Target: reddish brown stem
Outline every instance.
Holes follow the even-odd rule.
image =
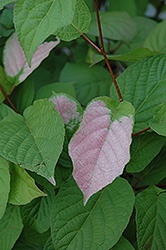
[[[0,89],[4,95],[10,105],[15,112],[18,113],[18,112],[10,100],[8,96],[0,84]]]
[[[109,71],[111,75],[115,86],[119,97],[121,103],[123,101],[119,88],[117,82],[115,78],[112,70],[106,55],[104,48],[103,38],[102,33],[100,20],[98,8],[97,4],[97,0],[94,0],[95,7],[96,11],[97,19],[98,24],[99,34],[101,46],[101,53],[104,57],[106,63]]]
[[[149,127],[136,133],[132,134],[132,136],[134,136],[144,133],[142,132],[147,132],[145,131],[152,129]]]
[[[143,177],[143,175],[132,187],[134,190],[138,184],[142,181]]]
[[[7,96],[10,97],[13,92],[15,88],[15,85],[14,85],[11,90],[10,94]]]
[[[84,39],[90,44],[100,53],[101,53],[100,47],[99,49],[90,39],[89,39],[80,31],[81,34]]]

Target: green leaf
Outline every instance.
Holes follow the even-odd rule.
[[[52,237],[50,236],[46,242],[44,248],[44,250],[54,250],[55,249],[53,245]]]
[[[57,36],[61,39],[65,41],[70,41],[77,38],[81,36],[80,30],[82,33],[86,33],[88,32],[90,28],[91,16],[90,12],[88,8],[83,0],[76,0],[75,10],[74,14],[73,19],[69,25],[61,28],[56,31],[55,34]]]
[[[148,0],[141,1],[139,0],[135,0],[136,4],[136,11],[138,16],[143,15],[144,15],[145,12],[147,8],[148,2]]]
[[[152,119],[154,114],[155,109],[163,102],[165,101],[166,91],[166,55],[158,55],[156,56],[148,57],[132,65],[125,70],[117,79],[123,99],[132,103],[135,108],[135,124],[134,131],[137,132],[146,128],[149,127],[149,123]],[[111,93],[111,98],[115,100],[119,99],[114,86],[112,86]]]
[[[109,5],[108,6],[107,10],[110,11],[125,11],[129,13],[129,14],[134,16],[135,14],[136,16],[136,5],[135,0],[115,0],[117,1],[112,0],[108,0]]]
[[[31,228],[32,227],[24,227],[24,229],[23,233],[25,237],[26,242],[33,246],[35,242],[36,247],[37,246],[43,247],[42,248],[41,250],[43,250],[43,248],[48,238],[50,237],[50,230],[47,231],[43,233],[39,233]]]
[[[15,1],[16,0],[1,0],[0,5],[0,10],[3,9],[4,6]]]
[[[159,51],[162,52],[166,52],[166,20],[165,20],[156,25],[156,26],[148,35],[144,43],[144,47],[146,47],[150,49],[151,50]]]
[[[131,51],[131,52],[121,55],[107,55],[107,57],[109,60],[124,61],[131,62],[135,62],[139,61],[144,58],[148,56],[150,56],[158,54],[157,52],[154,52],[146,48],[140,48],[136,49]],[[91,66],[103,60],[104,60],[103,56],[99,54],[94,54],[92,57],[93,62]]]
[[[102,28],[103,37],[111,40],[115,40],[122,41],[126,43],[130,43],[133,39],[135,36],[137,32],[137,28],[135,22],[130,16],[129,14],[125,12],[116,11],[114,12],[100,13],[101,26]],[[92,22],[91,22],[89,34],[95,36],[99,36],[99,34],[97,22],[96,13],[93,13],[92,18]]]
[[[165,136],[166,136],[166,101],[164,102],[157,108],[156,108],[153,119],[154,119],[154,122],[150,122],[150,126],[152,130],[153,130],[160,135]]]
[[[122,44],[122,45],[117,51],[115,54],[123,54],[128,53],[135,49],[144,47],[143,45],[146,38],[151,30],[156,26],[157,22],[153,20],[146,17],[136,16],[132,18],[133,19],[136,25],[137,29],[137,33],[133,40],[130,42],[128,46],[126,44]],[[141,1],[139,0],[139,2],[143,2]]]
[[[129,241],[122,236],[116,244],[111,250],[134,250],[134,248]]]
[[[35,184],[35,182],[33,178],[29,176],[29,175],[26,171],[26,170],[17,165],[11,163],[10,165],[11,181],[11,189],[9,195],[9,200],[8,202],[14,205],[22,205],[26,204],[30,202],[34,199],[41,196],[46,196],[46,194],[41,191]]]
[[[7,78],[6,74],[3,68],[0,66],[0,84],[5,92],[6,92],[7,96],[9,94],[13,86],[13,84],[8,81]],[[0,89],[0,104],[6,99],[4,95]]]
[[[67,63],[63,69],[61,73],[60,80],[60,82],[74,82],[74,86],[76,93],[76,97],[79,102],[83,105],[85,106],[90,100],[98,96],[108,96],[109,92],[112,82],[110,75],[107,70],[103,69],[102,67],[96,66],[92,68],[88,68],[89,64],[77,64]]]
[[[0,23],[8,29],[13,28],[13,10],[11,9],[4,9],[1,16],[0,21]]]
[[[73,84],[74,86],[74,83],[66,82],[65,83],[61,82],[57,82],[55,83],[49,84],[45,86],[44,86],[41,88],[39,90],[36,94],[35,98],[36,100],[39,99],[48,98],[54,93],[52,92],[59,93],[65,93],[70,95],[75,98],[75,90]]]
[[[64,27],[70,24],[73,18],[76,0],[42,0],[34,1],[24,0],[20,0],[16,2],[14,12],[14,21],[19,41],[23,49],[29,65],[31,64],[31,59],[37,48],[46,38],[52,34],[59,28]]]
[[[147,249],[155,250],[158,249],[166,249],[166,243],[165,239],[166,231],[166,193],[163,192],[165,191],[154,186],[152,186],[137,195],[136,200],[135,207],[136,205],[136,214],[137,232],[138,246],[140,250]]]
[[[54,108],[54,105],[50,101],[46,100],[39,100],[34,102],[34,104],[25,110],[22,116],[18,114],[13,114],[4,118],[0,123],[0,154],[5,158],[25,168],[35,172],[44,177],[54,184],[54,168],[57,161],[62,150],[64,135],[64,127],[62,119],[58,113]],[[6,132],[4,135],[4,128]]]
[[[153,159],[160,151],[163,146],[165,142],[165,138],[157,135],[156,133],[145,133],[145,134],[133,137],[133,139],[130,150],[131,154],[130,162],[127,165],[127,169],[126,167],[127,172],[131,173],[135,172],[139,172],[143,170]]]
[[[8,250],[12,249],[13,246],[20,235],[23,228],[22,220],[21,219],[19,207],[17,206],[8,205],[8,206],[4,215],[0,221],[0,242],[1,250]]]
[[[24,250],[22,249],[31,250],[43,250],[43,247],[41,246],[37,246],[37,245],[32,243],[32,244],[26,240],[25,236],[23,233],[17,241],[12,250]],[[42,234],[41,238],[43,236]]]
[[[11,114],[14,114],[14,110],[10,108],[10,107],[3,103],[0,105],[0,121],[7,116]]]
[[[102,250],[111,248],[117,242],[126,226],[132,213],[134,200],[134,195],[130,185],[124,179],[118,178],[110,185],[109,185],[101,191],[96,194],[90,199],[85,207],[83,205],[83,195],[72,178],[69,178],[67,182],[61,187],[59,192],[54,201],[51,217],[51,233],[55,250],[64,249],[71,249],[80,250],[84,249],[93,250]]]
[[[0,177],[1,175],[0,182],[0,220],[4,214],[6,207],[8,199],[8,197],[10,189],[10,178],[9,169],[9,165],[7,161],[1,157],[0,158]]]
[[[50,225],[50,216],[52,205],[53,200],[55,196],[55,193],[53,189],[51,190],[46,190],[45,188],[44,192],[48,194],[48,196],[40,198],[38,198],[34,200],[30,203],[24,206],[21,206],[21,215],[23,222],[24,225],[32,228],[38,232],[41,233],[45,232],[49,229]]]
[[[32,104],[32,102],[34,98],[34,81],[32,77],[30,76],[20,85],[14,90],[10,99],[14,105],[17,111],[22,114],[25,109]]]
[[[165,165],[166,159],[166,147],[165,145],[161,151],[140,174],[143,178],[142,181],[148,185],[157,184],[161,181],[166,177],[166,169]]]

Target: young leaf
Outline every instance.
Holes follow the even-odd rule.
[[[7,116],[11,114],[14,114],[14,110],[7,106],[6,104],[2,103],[0,106],[0,121]]]
[[[166,136],[166,101],[164,102],[157,108],[156,108],[153,119],[154,119],[154,122],[150,122],[150,126],[152,130],[153,130],[160,135],[165,136]]]
[[[156,26],[148,35],[144,43],[144,47],[149,48],[151,50],[163,52],[166,52],[166,20],[163,21],[156,25]]]
[[[149,127],[149,123],[152,119],[154,114],[155,109],[162,103],[165,101],[166,91],[166,83],[165,85],[166,77],[166,55],[158,55],[156,56],[148,57],[128,67],[117,79],[120,90],[124,100],[131,102],[135,109],[135,121],[134,132],[137,132],[146,128]],[[111,94],[111,98],[115,100],[120,100],[115,89],[112,85]]]
[[[0,219],[1,219],[5,211],[8,199],[8,197],[10,189],[10,179],[9,168],[9,164],[6,160],[1,157],[0,158],[0,177],[1,175],[0,182]]]
[[[69,138],[69,140],[72,135],[77,129],[82,118],[83,111],[81,105],[73,98],[72,97],[65,94],[58,94],[54,93],[50,98],[49,100],[55,105],[54,107],[58,112],[61,116],[65,125],[66,131]]]
[[[117,178],[111,185],[109,185],[90,199],[86,206],[83,206],[83,196],[81,192],[73,179],[74,178],[69,178],[60,189],[59,193],[55,198],[52,209],[51,218],[51,237],[52,235],[54,249],[58,250],[63,249],[69,249],[82,250],[86,249],[91,250],[99,250],[110,249],[118,241],[129,221],[133,209],[134,199],[133,191],[127,181],[121,178]]]
[[[41,191],[35,184],[35,182],[33,178],[26,172],[26,170],[17,165],[11,163],[10,165],[11,181],[11,187],[9,195],[9,203],[15,205],[23,205],[28,203],[32,200],[38,197],[42,196],[46,196],[46,194]]]
[[[79,102],[84,106],[90,101],[94,98],[100,96],[108,96],[112,82],[109,72],[105,69],[101,67],[97,66],[94,67],[89,69],[89,65],[87,64],[81,64],[67,63],[63,69],[60,76],[60,82],[74,82],[74,86],[76,93],[76,97]]]
[[[7,94],[9,94],[13,86],[13,84],[7,80],[7,77],[5,72],[3,68],[0,66],[0,84],[6,93]],[[3,103],[6,98],[5,97],[1,90],[0,91],[0,104]]]
[[[143,170],[153,159],[160,151],[163,146],[165,142],[165,138],[160,136],[155,133],[145,133],[145,134],[134,137],[131,146],[131,151],[130,149],[131,155],[131,157],[129,162],[126,167],[127,172],[131,173],[135,172],[139,172]]]
[[[136,200],[135,207],[136,205],[136,214],[137,232],[138,246],[140,250],[147,249],[155,250],[156,249],[166,249],[166,243],[165,239],[166,229],[166,193],[163,192],[165,191],[154,186],[152,186],[137,195]]]
[[[83,118],[79,128],[72,138],[69,144],[69,154],[73,162],[73,176],[84,195],[84,203],[86,203],[90,196],[97,192],[110,183],[118,176],[122,173],[124,168],[130,157],[129,148],[130,150],[132,127],[133,129],[134,109],[131,104],[127,102],[121,102],[117,108],[115,102],[109,98],[105,97],[101,98],[96,98],[89,104],[84,112]]]
[[[31,63],[31,59],[37,48],[46,38],[52,34],[59,28],[64,27],[70,24],[73,18],[74,13],[75,9],[76,0],[44,0],[33,1],[25,0],[20,0],[16,2],[14,12],[14,21],[19,41],[23,49],[29,66]]]
[[[81,36],[80,30],[82,33],[86,33],[88,32],[90,28],[91,16],[90,12],[84,1],[85,0],[76,0],[75,11],[73,18],[71,22],[68,26],[64,27],[61,28],[56,31],[55,34],[57,36],[61,39],[65,41],[70,41],[75,39]]]
[[[18,114],[13,114],[4,118],[0,123],[0,155],[16,164],[20,164],[24,168],[31,170],[48,179],[50,182],[55,184],[54,179],[54,168],[57,161],[62,150],[64,135],[64,127],[63,122],[61,117],[55,109],[53,104],[47,100],[39,100],[34,102],[34,104],[25,110],[22,116]]]
[[[14,81],[15,85],[17,85],[26,79],[28,75],[32,73],[49,54],[52,49],[57,45],[58,45],[60,41],[58,37],[56,41],[46,42],[40,45],[37,50],[33,55],[31,65],[31,67],[28,66],[28,63],[25,57],[24,51],[20,45],[19,40],[18,42],[16,31],[7,41],[5,45],[4,51],[3,53],[4,67],[7,75],[13,83]]]
[[[4,215],[1,219],[0,222],[0,242],[1,250],[8,250],[12,249],[13,246],[20,235],[23,228],[23,226],[20,214],[20,208],[17,206],[8,205],[8,206]]]
[[[122,41],[126,43],[130,43],[133,39],[135,36],[137,32],[137,28],[135,22],[130,16],[129,14],[125,12],[115,11],[113,12],[106,12],[100,13],[101,25],[102,29],[103,37],[111,40],[115,40]],[[91,22],[89,34],[95,36],[99,36],[99,34],[97,22],[96,13],[93,13],[92,18],[92,22]]]

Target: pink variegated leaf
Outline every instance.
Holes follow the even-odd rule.
[[[27,76],[31,74],[40,64],[49,54],[52,49],[57,45],[58,45],[60,41],[58,37],[56,41],[46,42],[40,45],[37,50],[34,54],[32,58],[31,65],[31,67],[29,67],[22,48],[17,38],[17,36],[16,31],[7,41],[4,50],[3,55],[4,63],[4,67],[8,77],[9,77],[11,81],[15,82],[15,86],[22,82],[27,78]]]
[[[79,128],[69,143],[69,154],[73,162],[73,176],[84,195],[84,203],[86,204],[87,200],[94,194],[110,183],[123,172],[124,167],[130,158],[130,153],[131,135],[133,127],[134,107],[129,103],[124,101],[117,106],[115,102],[109,98],[105,97],[101,98],[96,98],[89,104],[84,112],[83,118]]]
[[[60,94],[62,93],[58,94],[54,93],[50,98],[49,100],[54,103],[55,106],[54,107],[58,112],[61,116],[65,125],[67,136],[70,138],[75,131],[77,130],[82,118],[83,111],[81,106],[77,100],[76,100],[72,97],[64,93]]]

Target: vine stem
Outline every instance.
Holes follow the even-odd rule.
[[[97,0],[94,0],[95,6],[97,17],[98,26],[100,39],[101,45],[101,49],[98,47],[89,39],[72,23],[73,27],[75,27],[85,40],[96,49],[99,53],[103,55],[109,71],[113,80],[114,84],[118,94],[120,101],[121,103],[123,100],[122,96],[121,94],[116,80],[110,65],[104,49],[103,39],[102,34],[100,20],[98,9],[97,2]]]
[[[143,133],[144,132],[145,132],[151,129],[151,127],[149,127],[136,133],[132,134],[132,136],[135,136]]]
[[[123,101],[119,88],[117,82],[115,78],[112,70],[107,57],[104,49],[104,46],[102,33],[100,20],[98,8],[97,4],[97,0],[94,0],[95,7],[97,18],[99,33],[100,40],[101,46],[101,54],[103,55],[108,68],[111,75],[116,89],[119,97],[121,103]]]
[[[18,113],[18,112],[11,101],[10,100],[8,96],[0,84],[0,89],[4,95],[10,105],[15,112]]]

